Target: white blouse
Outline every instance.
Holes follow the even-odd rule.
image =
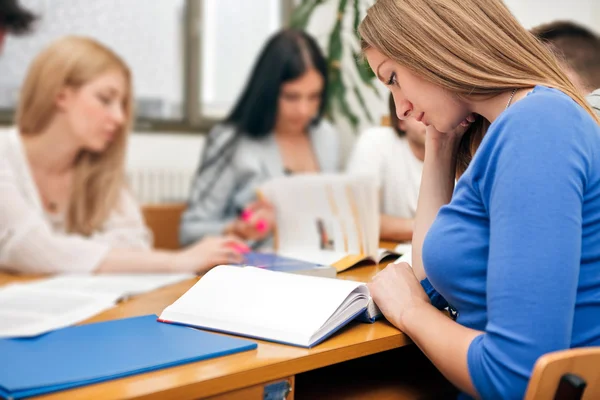
[[[57,273],[61,272],[82,273],[94,271],[105,257],[111,248],[151,249],[152,235],[145,225],[138,205],[128,190],[124,187],[119,204],[100,229],[89,236],[67,233],[64,215],[47,213],[44,208],[30,169],[20,135],[16,129],[12,129],[0,136],[0,269],[22,273]]]
[[[360,135],[356,143],[352,154],[348,162],[347,171],[352,174],[369,175],[376,179],[381,189],[381,212],[384,214],[407,219],[415,218],[420,187],[423,164],[413,153],[406,137],[399,137],[391,127],[374,127],[367,130]]]

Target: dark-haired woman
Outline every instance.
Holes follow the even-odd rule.
[[[193,243],[203,236],[213,234],[231,234],[249,241],[260,241],[269,237],[274,226],[274,211],[268,203],[257,198],[257,188],[266,181],[287,174],[325,172],[337,172],[340,168],[340,140],[333,128],[322,119],[325,104],[327,81],[327,68],[326,61],[314,39],[304,32],[284,29],[269,39],[259,56],[245,88],[229,116],[209,133],[198,172],[193,182],[188,208],[182,218],[180,229],[180,241],[182,245]]]

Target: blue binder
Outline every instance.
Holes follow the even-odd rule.
[[[297,273],[304,272],[309,275],[322,276],[333,275],[330,277],[335,277],[336,272],[333,267],[296,259],[290,258],[273,253],[250,252],[244,255],[244,261],[242,266],[253,266],[279,272]],[[306,273],[310,271],[314,273]],[[331,270],[331,275],[330,272],[326,270]]]
[[[34,338],[0,340],[0,353],[5,368],[0,368],[0,396],[17,399],[44,394],[178,365],[240,352],[257,348],[257,344],[250,341],[224,336],[180,326],[160,323],[155,315],[138,317],[65,328]],[[9,365],[5,360],[14,360]]]

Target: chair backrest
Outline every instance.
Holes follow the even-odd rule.
[[[179,239],[179,228],[181,216],[187,207],[186,203],[167,203],[163,204],[148,204],[142,206],[142,211],[146,224],[152,232],[154,237],[154,248],[161,249],[174,250],[180,248]]]
[[[560,351],[547,354],[539,358],[535,365],[524,400],[585,399],[600,399],[600,347],[587,347]],[[577,386],[582,383],[586,384],[582,397],[578,396]]]

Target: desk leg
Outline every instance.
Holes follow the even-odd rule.
[[[253,386],[225,393],[207,398],[209,400],[294,400],[295,390],[295,376],[290,376],[290,377],[283,379]]]

